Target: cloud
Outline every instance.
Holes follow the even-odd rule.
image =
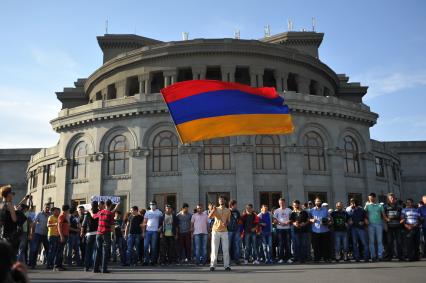
[[[367,100],[379,97],[390,93],[394,93],[399,91],[421,86],[426,86],[426,71],[424,70],[417,72],[409,71],[403,72],[399,71],[391,72],[377,69],[358,76],[354,76],[353,81],[360,81],[362,85],[368,85],[369,87],[368,92],[365,98]]]

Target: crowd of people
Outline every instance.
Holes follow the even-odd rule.
[[[243,210],[234,199],[228,202],[224,197],[219,197],[217,204],[209,202],[207,210],[199,203],[192,212],[185,202],[177,212],[169,203],[163,208],[158,208],[155,201],[150,202],[148,209],[139,209],[136,205],[122,214],[119,203],[115,205],[109,200],[91,203],[91,208],[86,211],[84,206],[72,207],[64,205],[60,208],[46,204],[40,212],[34,213],[30,194],[14,207],[13,202],[14,193],[11,186],[3,186],[1,190],[0,221],[2,244],[8,243],[18,262],[23,263],[33,269],[39,267],[61,271],[74,265],[96,273],[109,273],[108,265],[112,262],[119,262],[123,267],[140,265],[205,265],[210,264],[210,272],[215,270],[218,260],[223,262],[225,270],[231,271],[231,264],[285,264],[315,262],[368,262],[397,260],[402,261],[416,261],[426,256],[426,246],[424,242],[426,235],[426,195],[416,204],[411,198],[402,203],[393,193],[387,194],[387,203],[378,203],[374,193],[370,193],[364,206],[352,199],[346,208],[342,202],[337,202],[334,209],[319,198],[305,203],[296,200],[288,204],[284,198],[279,199],[277,208],[262,204],[257,213],[252,204],[246,204]]]

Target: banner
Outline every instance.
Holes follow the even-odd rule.
[[[92,196],[91,198],[91,202],[96,201],[99,203],[100,201],[104,201],[105,202],[109,199],[114,204],[118,204],[120,201],[120,197],[116,196]]]

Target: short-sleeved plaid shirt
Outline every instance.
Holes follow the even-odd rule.
[[[104,209],[93,215],[93,218],[99,220],[97,234],[103,235],[104,234],[111,233],[112,229],[112,227],[114,224],[114,216],[112,212],[106,209]]]

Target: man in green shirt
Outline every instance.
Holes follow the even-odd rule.
[[[383,234],[383,221],[386,217],[384,213],[384,209],[382,205],[376,202],[376,193],[370,193],[368,197],[369,200],[366,204],[364,208],[367,214],[368,224],[369,245],[371,258],[373,262],[374,261],[383,260],[383,246],[382,242]],[[376,252],[375,245],[375,241],[377,241],[377,255]]]

